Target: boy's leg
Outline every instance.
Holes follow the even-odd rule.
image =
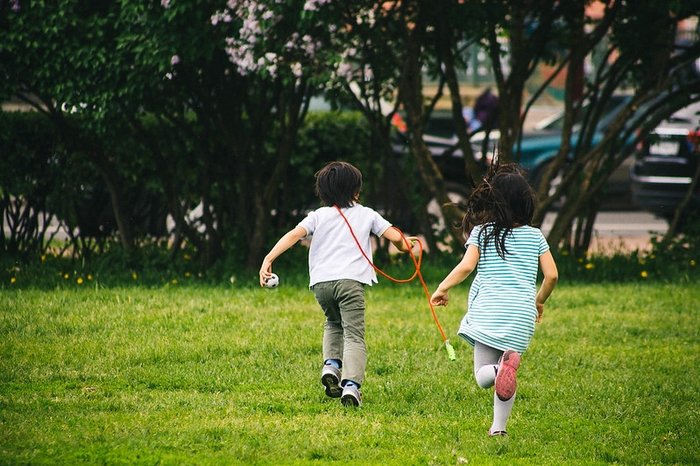
[[[326,317],[326,322],[324,323],[323,346],[323,355],[324,363],[329,360],[335,360],[342,361],[344,347],[342,322],[339,308],[335,298],[335,282],[324,282],[313,285],[313,292]]]
[[[352,381],[359,387],[363,382],[365,372],[367,355],[365,341],[365,312],[364,285],[354,280],[338,280],[337,285],[336,297],[340,312],[343,330],[344,345],[343,358],[343,386],[348,381]]]
[[[327,282],[314,285],[312,289],[326,317],[326,321],[324,324],[323,347],[323,355],[324,365],[321,372],[321,382],[325,389],[326,395],[333,398],[339,398],[342,394],[342,389],[339,384],[341,379],[341,373],[343,346],[343,333],[339,308],[336,303],[333,282]]]

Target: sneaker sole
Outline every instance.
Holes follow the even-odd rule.
[[[346,395],[341,397],[341,403],[345,406],[359,407],[360,403],[358,399],[351,395]]]
[[[337,398],[341,397],[342,393],[342,388],[338,385],[339,381],[337,377],[332,374],[324,374],[321,379],[321,383],[324,385],[326,394],[329,397],[333,398]]]
[[[509,350],[504,353],[502,362],[495,380],[495,390],[497,395],[501,401],[507,401],[514,395],[517,388],[517,383],[516,376],[517,370],[520,364],[520,356],[516,351]]]

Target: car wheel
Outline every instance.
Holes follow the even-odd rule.
[[[449,234],[444,216],[436,199],[434,197],[427,205],[426,209],[430,220],[433,233],[439,244],[449,244]],[[452,203],[465,205],[468,199],[469,193],[464,187],[457,183],[447,182],[445,186],[448,197]]]
[[[566,163],[562,166],[560,166],[555,175],[550,181],[547,191],[547,197],[552,196],[560,187],[569,166]],[[540,165],[536,170],[532,179],[532,184],[533,188],[536,193],[539,189],[540,184],[544,177],[545,173],[554,162],[552,160]],[[553,207],[558,208],[564,203],[566,197],[562,196],[553,203]]]

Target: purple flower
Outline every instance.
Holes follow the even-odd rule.
[[[176,54],[171,57],[171,65],[174,66],[180,63],[180,57]]]

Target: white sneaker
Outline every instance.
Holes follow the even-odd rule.
[[[343,391],[339,384],[341,375],[341,371],[337,368],[331,365],[324,365],[322,370],[321,377],[321,382],[325,388],[326,395],[333,398],[340,398]]]
[[[348,406],[359,407],[362,405],[362,396],[360,390],[355,385],[344,387],[342,391],[341,402],[344,406]]]

